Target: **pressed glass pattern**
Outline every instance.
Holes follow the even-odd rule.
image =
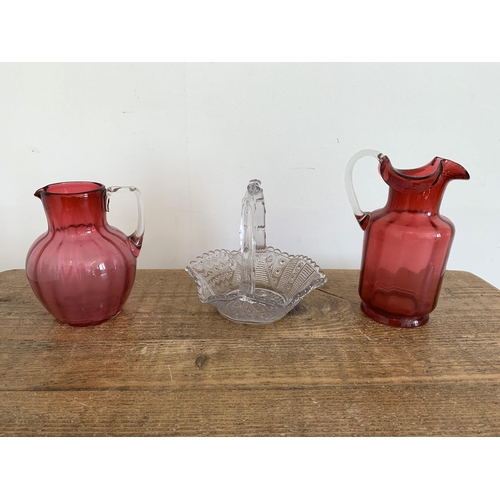
[[[242,202],[242,208],[240,232],[240,251],[217,250],[206,253],[191,262],[186,269],[196,282],[201,302],[215,306],[222,315],[233,321],[252,324],[270,323],[280,319],[298,304],[301,299],[311,291],[326,282],[326,276],[309,257],[291,255],[266,245],[265,218],[265,208],[263,191],[258,180],[251,180]]]

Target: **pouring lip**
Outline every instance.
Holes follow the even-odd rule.
[[[420,193],[428,190],[437,183],[443,172],[443,160],[436,156],[432,161],[425,165],[414,169],[400,170],[394,168],[389,158],[386,156],[380,158],[379,171],[384,181],[392,188],[398,191],[406,193]]]
[[[50,195],[51,196],[65,196],[86,195],[90,193],[105,190],[105,186],[100,183],[92,181],[65,181],[63,182],[51,183],[37,190],[34,194],[34,196],[38,197]]]
[[[398,175],[405,179],[417,181],[422,180],[429,179],[434,177],[438,177],[443,171],[443,158],[435,157],[432,161],[427,164],[423,166],[411,169],[397,169],[391,165],[390,166],[391,170]]]

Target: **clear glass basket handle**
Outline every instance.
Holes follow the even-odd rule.
[[[138,188],[131,186],[111,186],[107,188],[107,196],[106,211],[109,211],[109,201],[112,194],[122,189],[127,189],[131,192],[134,192],[136,196],[138,212],[138,218],[136,230],[130,235],[127,238],[130,244],[130,248],[134,256],[138,258],[142,245],[145,228],[144,211],[142,195]]]
[[[358,152],[350,159],[346,167],[345,176],[345,184],[347,193],[353,212],[361,227],[365,230],[370,213],[362,210],[359,204],[353,185],[353,169],[359,159],[368,156],[372,156],[378,159],[382,156],[382,153],[376,150],[366,149]]]
[[[242,201],[242,206],[240,230],[240,244],[242,261],[241,264],[241,279],[238,293],[242,296],[248,296],[253,294],[255,290],[255,278],[256,252],[260,250],[265,250],[266,246],[265,213],[265,207],[264,196],[260,181],[256,179],[252,179],[247,186],[247,191]]]

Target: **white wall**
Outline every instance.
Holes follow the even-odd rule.
[[[440,210],[455,223],[457,231],[447,269],[469,270],[500,288],[500,165],[500,64],[318,64],[314,63],[168,64],[86,64],[0,63],[0,224],[3,246],[0,256],[0,271],[24,266],[25,255],[32,241],[47,228],[41,202],[32,196],[36,189],[49,183],[66,180],[94,180],[109,185],[137,185],[145,195],[146,232],[143,250],[138,262],[140,268],[182,268],[197,255],[216,248],[237,249],[241,201],[249,179],[260,178],[266,196],[268,244],[288,252],[308,255],[324,268],[359,268],[363,233],[352,215],[344,187],[344,165],[359,149],[372,148],[387,153],[396,169],[416,168],[439,156],[455,160],[468,169],[472,180],[450,182]],[[356,168],[355,182],[361,204],[366,211],[384,205],[388,188],[378,175],[375,160],[365,159]],[[134,229],[135,209],[133,196],[116,195],[108,220],[129,233]]]

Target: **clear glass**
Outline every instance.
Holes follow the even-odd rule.
[[[264,193],[258,180],[251,180],[243,199],[240,232],[240,251],[217,250],[206,253],[190,263],[186,269],[196,282],[200,301],[215,306],[222,315],[231,320],[242,323],[257,324],[271,323],[280,319],[298,304],[301,299],[311,291],[326,282],[326,277],[317,264],[307,257],[290,255],[266,245]]]
[[[462,166],[453,161],[437,157],[422,167],[409,170],[395,170],[388,157],[374,150],[365,150],[357,154],[349,161],[346,171],[346,187],[355,216],[365,233],[364,237],[359,289],[362,310],[371,318],[381,323],[399,327],[414,327],[424,325],[429,319],[429,315],[436,307],[455,230],[453,223],[438,212],[447,183],[454,179],[469,179],[469,174]],[[371,212],[363,212],[359,206],[352,184],[352,172],[355,164],[362,156],[374,156],[378,159],[380,175],[389,186],[388,202],[384,208]]]
[[[34,293],[47,310],[60,322],[75,326],[85,326],[100,323],[115,316],[120,312],[130,293],[135,279],[136,261],[142,246],[144,231],[144,220],[141,193],[134,187],[111,187],[107,189],[100,183],[76,181],[52,184],[39,189],[34,195],[41,199],[48,222],[48,230],[34,242],[28,252],[26,260],[26,273]],[[138,209],[138,222],[136,232],[128,236],[108,224],[106,218],[110,195],[120,189],[128,189],[136,194]]]

